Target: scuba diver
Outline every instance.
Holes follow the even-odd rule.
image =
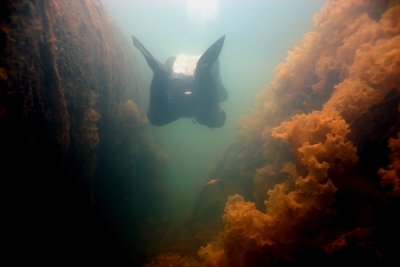
[[[219,103],[227,100],[228,96],[227,92],[221,81],[219,70],[219,62],[218,58],[224,43],[225,37],[224,35],[213,44],[200,56],[193,56],[181,55],[173,57],[169,57],[164,64],[160,62],[150,54],[146,48],[140,43],[138,39],[132,36],[134,45],[143,55],[146,61],[153,72],[153,77],[150,88],[150,98],[147,116],[151,124],[158,126],[162,126],[172,122],[180,118],[191,118],[201,124],[213,129],[224,125],[226,117],[225,112],[220,108]]]

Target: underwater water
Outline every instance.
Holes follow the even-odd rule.
[[[6,257],[16,265],[59,265],[177,267],[339,266],[397,266],[400,235],[400,82],[400,2],[396,0],[282,0],[198,0],[101,0],[68,1],[60,0],[0,0],[0,164],[1,192],[5,208],[2,214]],[[225,42],[219,57],[221,79],[229,94],[228,100],[219,104],[227,115],[226,123],[220,128],[209,128],[189,119],[181,119],[161,127],[152,125],[146,117],[152,73],[143,56],[132,43],[132,34],[161,62],[176,54],[200,54],[224,34]]]
[[[237,137],[237,126],[241,117],[247,115],[255,99],[256,94],[265,84],[269,83],[276,65],[285,58],[287,52],[311,26],[314,13],[320,9],[324,1],[319,0],[307,1],[271,1],[213,0],[201,1],[167,0],[163,1],[121,0],[114,1],[102,0],[105,6],[128,38],[134,34],[150,52],[163,63],[169,56],[181,54],[197,55],[202,53],[222,35],[227,36],[219,58],[221,78],[229,94],[228,100],[220,105],[228,115],[224,127],[213,129],[194,123],[189,119],[181,119],[163,127],[152,127],[168,157],[169,168],[166,174],[168,186],[165,190],[169,197],[165,209],[166,216],[179,225],[188,215],[194,206],[197,195],[208,180],[219,177],[210,177],[209,171],[216,165],[225,150]],[[149,84],[152,76],[151,72],[139,51],[135,50],[138,59],[147,72]]]

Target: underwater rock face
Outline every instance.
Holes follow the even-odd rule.
[[[7,242],[13,262],[45,263],[104,264],[112,265],[127,264],[137,264],[143,261],[143,252],[135,248],[139,241],[136,224],[143,218],[157,215],[155,199],[161,200],[162,182],[160,178],[164,163],[164,158],[148,129],[148,124],[142,113],[143,107],[136,103],[146,103],[141,71],[136,64],[131,43],[125,39],[98,0],[74,1],[44,0],[40,1],[16,0],[0,2],[0,135],[2,195],[7,207],[4,217],[8,234]]]
[[[396,1],[342,0],[329,0],[314,18],[313,28],[288,54],[286,60],[276,68],[274,81],[260,92],[252,113],[239,124],[240,141],[229,149],[211,177],[218,177],[224,185],[223,200],[229,195],[222,217],[224,226],[221,230],[209,243],[198,250],[198,258],[188,258],[177,253],[161,255],[147,266],[326,266],[354,265],[361,266],[394,266],[400,264],[397,253],[400,236],[398,213],[400,206],[399,198],[400,70],[400,3]]]

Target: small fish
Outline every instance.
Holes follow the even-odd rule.
[[[213,185],[219,183],[219,180],[216,178],[212,178],[210,179],[206,182],[205,186],[208,186]]]

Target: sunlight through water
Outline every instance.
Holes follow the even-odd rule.
[[[210,20],[218,16],[218,0],[187,0],[186,3],[187,15],[190,21],[201,27],[204,27],[207,23]]]

